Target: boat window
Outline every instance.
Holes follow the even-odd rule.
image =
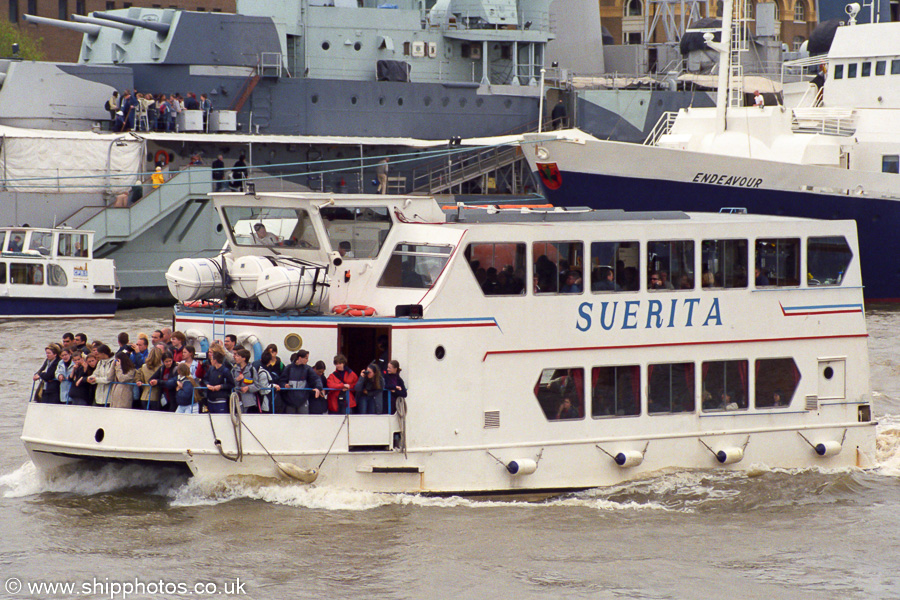
[[[900,59],[895,59],[891,61],[891,74],[894,75],[900,75]]]
[[[477,283],[485,295],[525,295],[526,270],[525,266],[526,258],[526,245],[522,243],[475,243],[469,245],[465,251],[465,257],[471,268]]]
[[[452,246],[442,246],[408,243],[401,243],[396,245],[379,282],[377,287],[428,288],[432,285],[443,270],[452,252]]]
[[[63,287],[68,285],[68,280],[64,269],[60,265],[54,264],[49,264],[47,269],[49,285]]]
[[[44,274],[43,265],[37,264],[10,263],[10,283],[30,285],[42,285],[44,281]]]
[[[789,406],[800,381],[801,376],[793,358],[777,358],[773,359],[758,359],[755,364],[755,408],[784,408]]]
[[[592,292],[637,291],[639,287],[638,273],[639,269],[639,242],[595,242],[591,244],[591,280],[590,284]]]
[[[58,242],[57,255],[61,257],[87,257],[87,234],[63,233],[58,235]]]
[[[583,290],[583,244],[579,242],[537,242],[533,244],[534,270],[534,290],[536,294],[580,294]]]
[[[861,77],[867,77],[871,75],[871,69],[872,63],[867,61],[868,62],[863,62],[861,68]]]
[[[883,155],[882,160],[882,172],[888,173],[892,173],[896,174],[900,173],[900,155]]]
[[[694,289],[694,243],[691,239],[686,241],[654,241],[648,242],[647,250],[648,258],[648,272],[647,277],[648,289],[664,290],[669,289]]]
[[[880,60],[876,62],[876,67],[875,72],[876,76],[881,76],[885,75],[886,71],[886,60]]]
[[[0,284],[6,284],[7,280],[6,279],[6,263],[0,262]]]
[[[701,247],[701,259],[702,271],[701,280],[703,288],[747,288],[748,245],[747,240],[703,240]]]
[[[24,242],[26,235],[26,231],[12,230],[8,238],[8,243],[5,249],[10,252],[22,252],[24,249]]]
[[[228,206],[223,208],[223,213],[236,245],[243,246],[280,246],[313,249],[320,248],[309,214],[304,209],[237,206]]]
[[[565,420],[582,419],[584,415],[584,391],[583,368],[549,368],[543,369],[535,388],[535,395],[542,410],[548,420]]]
[[[773,286],[799,286],[800,280],[800,239],[761,239],[756,241],[755,265],[758,269],[759,274],[756,278],[756,287]]]
[[[635,416],[640,414],[640,367],[637,365],[625,366],[594,367],[591,372],[592,402],[592,417],[599,418],[618,416]]]
[[[856,78],[857,75],[858,65],[857,63],[850,63],[849,65],[848,63],[847,76],[849,78]]]
[[[29,249],[39,252],[42,255],[49,255],[52,247],[52,233],[50,232],[32,231],[29,247]]]
[[[826,285],[840,285],[852,258],[853,254],[844,236],[833,236],[831,237],[810,237],[807,241],[808,285],[813,286]]]
[[[361,207],[330,206],[319,209],[332,250],[340,252],[346,258],[373,258],[378,255],[391,228],[392,222],[388,208],[383,206],[371,207]]]
[[[748,392],[747,376],[748,360],[732,360],[730,361],[711,361],[702,363],[702,407],[704,411],[731,410],[742,410],[747,408]]]
[[[653,364],[648,366],[648,414],[693,412],[695,408],[695,390],[694,363],[672,363],[670,364]]]
[[[834,68],[834,79],[841,79],[843,78],[844,70],[844,65],[842,64],[837,64]]]

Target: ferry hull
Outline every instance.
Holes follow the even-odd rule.
[[[0,319],[9,318],[76,318],[80,317],[113,318],[119,301],[115,298],[107,299],[87,299],[0,297]]]
[[[229,415],[185,415],[130,410],[30,403],[22,438],[34,463],[47,475],[83,460],[110,460],[186,466],[194,476],[216,480],[234,476],[279,477],[273,459],[320,472],[314,485],[391,493],[470,494],[561,492],[616,484],[666,469],[717,469],[800,468],[818,466],[829,468],[867,467],[874,464],[874,422],[835,422],[824,425],[804,425],[799,414],[795,424],[775,428],[764,425],[765,417],[743,419],[732,428],[642,437],[611,435],[591,439],[549,440],[489,446],[408,448],[405,453],[397,448],[367,449],[370,445],[351,446],[354,441],[389,443],[401,429],[397,415],[243,415],[242,458],[232,462],[218,452],[213,439],[219,438],[224,453],[235,458],[238,449]],[[745,445],[743,459],[733,464],[720,464],[712,450]],[[610,455],[624,451],[643,451],[644,462],[634,467],[619,467]],[[843,441],[840,453],[819,457],[809,442]],[[511,474],[506,466],[509,461],[536,459],[537,468],[530,474]]]

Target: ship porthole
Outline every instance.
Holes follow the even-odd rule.
[[[834,372],[832,367],[828,366],[823,371],[823,375],[826,379],[830,380],[834,375]]]
[[[363,45],[359,42],[357,42],[354,44],[354,48],[356,51],[360,51],[362,46]]]
[[[484,102],[485,101],[481,98],[478,98],[476,101],[476,106],[479,107],[483,106]]]
[[[512,101],[510,99],[506,99],[504,102],[504,104],[505,108],[509,109],[512,105]]]
[[[324,41],[321,46],[323,50],[327,51],[330,47],[330,43],[326,41]]]
[[[437,360],[442,360],[445,356],[445,348],[441,345],[440,345],[436,347],[435,352],[435,356]]]
[[[444,97],[441,102],[442,106],[445,107],[449,105],[449,99],[448,97]]]
[[[312,103],[315,104],[318,102],[318,95],[314,95],[316,94],[312,95],[311,100]]]
[[[284,339],[284,345],[286,349],[292,352],[299,350],[302,346],[303,341],[301,336],[295,333],[289,333]]]
[[[401,97],[400,96],[397,100],[398,107],[403,105],[403,98]]]
[[[459,99],[459,103],[460,107],[465,107],[467,102],[466,98],[462,97]]]
[[[424,105],[429,107],[432,101],[431,97],[425,97],[423,101]]]
[[[355,105],[355,103],[356,105],[358,100],[357,96],[352,96],[351,99],[351,104]]]
[[[103,441],[105,434],[104,430],[100,427],[95,433],[95,441],[99,443]]]
[[[385,103],[385,99],[383,96],[378,98],[380,99],[378,100],[379,104],[379,105],[383,106]]]

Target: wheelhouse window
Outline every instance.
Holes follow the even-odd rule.
[[[747,240],[703,240],[701,248],[701,255],[702,269],[701,280],[703,288],[747,288],[748,245]]]
[[[282,246],[315,249],[319,248],[319,242],[308,214],[304,209],[282,208],[264,208],[241,206],[229,206],[223,208],[223,215],[236,245],[241,246]]]
[[[16,284],[33,285],[42,285],[44,282],[44,272],[43,265],[35,264],[10,263],[10,283]]]
[[[882,160],[882,172],[887,173],[891,173],[896,174],[900,173],[900,155],[883,155]]]
[[[61,233],[58,237],[57,255],[61,257],[88,257],[88,252],[87,247],[88,243],[86,234],[70,233]]]
[[[64,287],[68,285],[68,279],[65,270],[60,265],[54,264],[49,264],[47,269],[48,275],[48,284],[52,286]]]
[[[848,78],[856,78],[857,76],[858,65],[859,64],[855,63],[848,64],[847,75]]]
[[[834,66],[834,79],[842,79],[844,75],[844,65],[842,64],[838,64]]]
[[[647,286],[650,290],[683,289],[694,289],[694,243],[692,239],[684,241],[649,241],[647,247],[648,263]]]
[[[443,270],[452,252],[452,246],[443,246],[409,243],[401,243],[396,245],[381,277],[378,284],[379,287],[417,288],[425,289],[431,286]]]
[[[747,408],[748,394],[747,374],[748,376],[748,360],[732,360],[730,361],[712,361],[702,363],[702,407],[704,411],[733,410],[742,410]]]
[[[673,363],[671,364],[653,364],[648,366],[648,412],[652,414],[693,412],[695,408],[695,394],[694,363]]]
[[[639,241],[630,242],[594,242],[590,244],[591,258],[591,277],[590,284],[592,292],[604,292],[637,291],[639,287]]]
[[[801,376],[793,358],[776,358],[772,359],[760,359],[755,362],[755,408],[784,408],[790,406],[791,402],[799,383]]]
[[[592,417],[597,418],[640,415],[641,410],[640,389],[640,368],[637,364],[628,366],[616,366],[594,367],[591,371],[591,381]]]
[[[871,74],[871,69],[872,63],[868,61],[862,63],[861,70],[861,77],[869,77]]]
[[[479,286],[485,295],[524,295],[526,286],[526,243],[475,243],[468,246],[465,251],[465,257]]]
[[[23,252],[24,248],[24,241],[26,237],[26,232],[21,230],[12,230],[7,237],[7,244],[4,249],[9,252]]]
[[[535,395],[542,410],[549,421],[582,419],[584,415],[584,371],[580,368],[544,368],[535,387]]]
[[[811,237],[807,240],[808,284],[817,286],[840,285],[852,258],[852,252],[844,236],[834,236],[832,237]]]
[[[37,251],[42,255],[49,255],[52,247],[52,232],[32,231],[29,246],[29,250]]]
[[[875,72],[876,76],[881,76],[885,75],[886,71],[886,60],[878,60],[876,64]]]
[[[756,278],[756,287],[775,286],[799,286],[800,280],[800,239],[785,238],[783,239],[760,239],[756,241],[756,248],[755,263],[759,274]]]
[[[891,74],[894,75],[900,75],[900,59],[895,59],[891,61]]]
[[[532,249],[534,260],[534,285],[536,294],[582,294],[584,284],[582,271],[583,259],[583,244],[579,242],[535,242]]]
[[[392,220],[387,207],[343,207],[328,206],[319,209],[332,250],[340,252],[344,258],[373,258],[378,255],[392,226]]]

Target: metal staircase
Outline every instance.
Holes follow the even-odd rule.
[[[197,200],[200,204],[188,224],[188,228],[209,200],[207,196],[212,190],[212,170],[207,167],[193,167],[181,171],[157,189],[145,186],[150,192],[133,205],[124,208],[108,207],[84,207],[64,221],[72,227],[95,231],[94,242],[95,256],[102,256],[125,243],[133,240],[180,209],[166,237],[170,236],[173,229]]]
[[[507,167],[511,167],[524,159],[521,149],[517,147],[495,147],[462,153],[441,159],[413,172],[413,193],[423,193],[434,194],[451,192],[454,188],[479,178],[485,178]],[[482,186],[483,190],[488,186]]]

